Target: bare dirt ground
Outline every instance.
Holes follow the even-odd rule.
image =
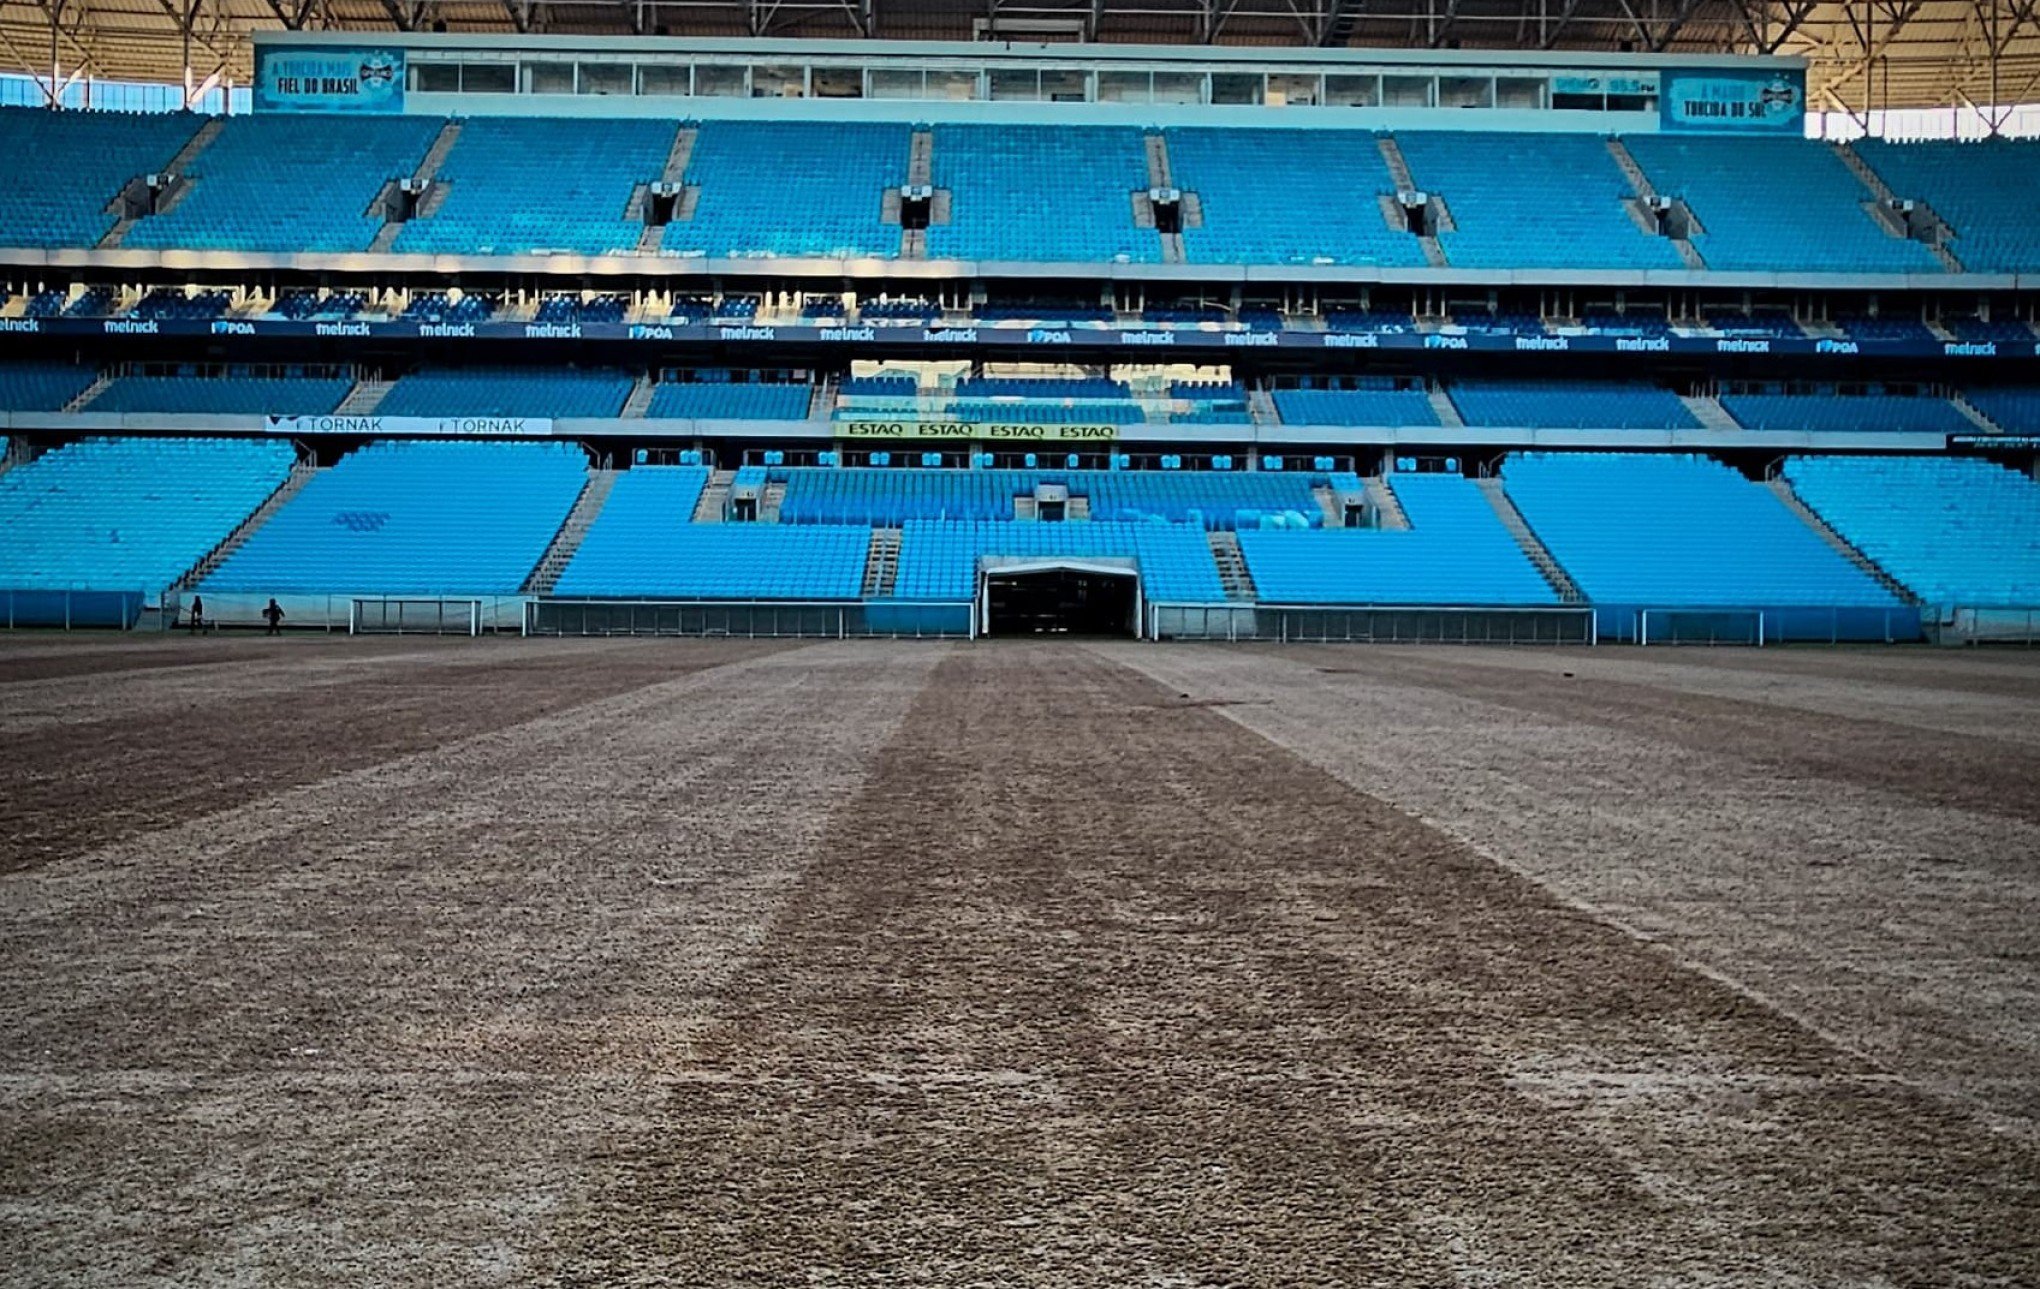
[[[0,1282],[9,1285],[2033,1285],[2040,1270],[2040,657],[1945,654],[831,645],[651,642],[0,642]]]

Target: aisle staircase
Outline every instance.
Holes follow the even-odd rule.
[[[166,213],[174,208],[189,191],[190,183],[184,176],[189,166],[224,129],[225,118],[215,117],[206,121],[158,173],[171,176],[165,190],[160,193],[154,214]],[[111,200],[107,209],[118,216],[115,223],[96,245],[102,249],[120,247],[136,221],[126,214],[128,193],[135,183],[145,182],[144,177],[138,176]]]
[[[442,127],[409,177],[414,185],[423,185],[423,194],[411,218],[429,218],[436,214],[447,198],[448,185],[435,182],[438,171],[460,137],[462,122],[457,119],[449,119]],[[389,252],[408,221],[386,219],[369,246],[369,251],[381,253]],[[392,186],[387,183],[378,196],[378,201],[388,201]]]
[[[316,465],[301,461],[293,465],[285,480],[265,499],[261,505],[173,585],[172,590],[192,590],[208,578],[261,527],[321,472]]]
[[[1922,603],[1919,597],[1879,566],[1832,527],[1800,498],[1787,479],[1780,475],[1767,480],[1766,485],[1785,507],[1817,534],[1833,549],[1904,604],[1916,606]]]
[[[1365,498],[1377,516],[1377,527],[1386,530],[1408,530],[1412,527],[1398,499],[1385,479],[1378,476],[1371,476],[1364,480]]]
[[[1661,236],[1648,210],[1647,201],[1659,194],[1621,138],[1611,137],[1606,140],[1607,150],[1636,195],[1636,201],[1627,205],[1640,230],[1651,236]],[[1688,237],[1667,237],[1681,258],[1685,267],[1692,270],[1705,270],[1707,266],[1701,253]],[[1696,224],[1689,209],[1683,209],[1684,216]]]
[[[1728,432],[1742,432],[1743,428],[1717,399],[1708,395],[1682,395],[1678,398],[1704,429]]]
[[[613,469],[592,469],[569,514],[524,586],[525,594],[549,595],[573,558],[605,504],[621,472]]]
[[[896,528],[874,528],[871,533],[862,592],[866,599],[889,598],[895,594],[903,530]]]
[[[1583,604],[1587,599],[1577,584],[1536,535],[1505,490],[1503,480],[1495,476],[1476,480],[1504,527],[1566,605]]]
[[[1257,600],[1257,590],[1245,562],[1236,532],[1224,530],[1212,530],[1207,533],[1209,547],[1228,601],[1251,603]]]
[[[372,415],[396,382],[377,378],[365,378],[358,381],[335,410],[335,415],[348,416],[363,416]]]

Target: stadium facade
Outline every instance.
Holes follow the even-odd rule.
[[[168,623],[201,594],[218,619],[248,621],[275,595],[299,626],[905,635],[1077,629],[1233,638],[1890,640],[2031,635],[2040,593],[2040,332],[2025,275],[2040,271],[2040,144],[1833,144],[1805,139],[1806,69],[1794,59],[1372,51],[277,33],[257,39],[253,115],[228,119],[0,111],[0,147],[21,160],[0,197],[0,400],[8,444],[0,586],[10,624]]]

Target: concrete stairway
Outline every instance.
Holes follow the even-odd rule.
[[[162,169],[162,173],[182,178],[190,165],[224,129],[225,118],[208,118]],[[125,215],[124,192],[117,194],[107,208],[120,216],[98,244],[98,248],[118,248],[135,222]],[[157,209],[157,213],[165,213],[174,208],[188,190],[188,183],[179,182],[170,189]]]
[[[697,127],[681,125],[677,129],[657,182],[667,185],[677,185],[683,182],[698,136]],[[641,233],[637,249],[640,254],[657,254],[662,249],[666,225],[646,225]],[[673,215],[674,222],[691,221],[699,200],[699,186],[690,186],[684,189]],[[642,219],[648,194],[644,185],[639,185],[627,210],[627,219]]]
[[[1974,424],[1980,432],[1992,434],[2003,433],[2003,428],[1959,393],[1950,394],[1950,401],[1960,413]]]
[[[1344,517],[1340,509],[1338,497],[1332,488],[1325,484],[1317,484],[1312,486],[1312,494],[1323,515],[1325,528],[1337,528],[1344,526]]]
[[[826,421],[832,417],[837,401],[837,379],[833,373],[822,373],[812,386],[808,419]]]
[[[1506,492],[1501,479],[1491,477],[1477,480],[1477,485],[1481,488],[1504,527],[1558,595],[1562,602],[1568,604],[1584,604],[1585,598],[1579,587],[1536,535]]]
[[[86,410],[91,402],[111,384],[115,376],[102,368],[95,377],[94,381],[84,390],[67,402],[61,410],[67,413],[76,413]]]
[[[1258,599],[1257,590],[1245,562],[1236,533],[1229,531],[1214,530],[1207,533],[1209,545],[1227,600],[1239,602],[1253,602]]]
[[[590,470],[588,478],[572,509],[524,586],[525,594],[549,595],[571,561],[606,502],[621,472],[613,469]]]
[[[358,381],[335,410],[335,415],[356,416],[372,415],[395,382],[376,378],[366,378]]]
[[[1277,425],[1282,423],[1279,409],[1268,389],[1257,385],[1249,389],[1248,397],[1248,407],[1252,423],[1259,425]]]
[[[1449,428],[1461,428],[1465,425],[1463,418],[1446,391],[1441,385],[1432,385],[1427,391],[1427,397],[1440,425]]]
[[[871,534],[862,591],[864,598],[889,598],[895,593],[903,531],[897,528],[874,528]]]
[[[1653,236],[1659,235],[1646,214],[1642,200],[1657,196],[1656,190],[1622,140],[1612,137],[1606,140],[1607,149],[1640,201],[1630,208],[1641,230]],[[1704,270],[1708,267],[1699,251],[1687,237],[1668,238],[1687,269]]]
[[[728,507],[728,502],[735,471],[718,469],[712,471],[708,485],[704,488],[690,521],[696,523],[720,523],[724,521]]]
[[[1916,605],[1921,603],[1919,598],[1831,527],[1799,497],[1787,479],[1780,475],[1767,480],[1766,485],[1785,507],[1816,533],[1833,549],[1905,604]]]
[[[638,376],[620,414],[621,418],[628,420],[645,418],[656,386],[648,372]]]
[[[1728,432],[1742,432],[1742,428],[1713,396],[1682,394],[1679,399],[1704,429]]]
[[[438,170],[458,140],[462,127],[460,120],[447,120],[409,177],[414,183],[431,184],[436,178]],[[404,226],[404,221],[386,220],[372,241],[369,249],[373,252],[389,252]],[[416,218],[430,218],[443,204],[446,197],[445,185],[434,185],[428,189],[415,214]]]
[[[1377,137],[1377,147],[1398,193],[1420,191],[1393,136],[1384,134]],[[1447,261],[1442,247],[1436,237],[1427,235],[1419,238],[1427,263],[1433,267],[1447,267]],[[1399,226],[1401,220],[1400,207],[1385,197],[1384,216],[1391,220],[1391,227]],[[1452,231],[1450,216],[1444,213],[1444,202],[1435,194],[1431,194],[1438,203],[1441,230]]]
[[[1406,513],[1385,478],[1374,476],[1364,479],[1365,497],[1377,516],[1377,527],[1390,530],[1409,530],[1411,526]]]
[[[247,518],[174,584],[174,590],[192,590],[212,574],[261,527],[321,472],[315,465],[299,462],[293,466],[285,481]]]
[[[758,515],[758,522],[778,523],[787,485],[783,479],[772,479],[766,483],[759,496]]]

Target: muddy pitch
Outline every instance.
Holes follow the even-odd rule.
[[[2040,1268],[2040,659],[1919,653],[1693,653],[606,642],[339,645],[209,641],[0,646],[0,1283],[28,1285],[2035,1285]]]

